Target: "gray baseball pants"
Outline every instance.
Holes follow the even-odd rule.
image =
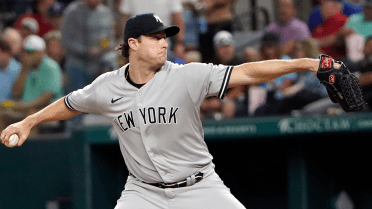
[[[214,169],[205,174],[205,177],[199,182],[191,186],[176,188],[170,188],[164,189],[144,183],[132,176],[129,176],[126,184],[125,189],[122,193],[120,198],[117,202],[115,209],[245,209],[245,207],[231,194],[230,189],[226,187]]]

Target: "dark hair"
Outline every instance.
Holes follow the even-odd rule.
[[[128,43],[126,42],[124,42],[120,44],[116,47],[116,49],[119,53],[121,55],[126,58],[129,58],[129,48],[130,48]],[[138,37],[137,39],[140,43],[141,41],[141,37]]]
[[[279,44],[280,42],[280,36],[276,33],[272,32],[268,32],[264,34],[261,40],[262,45],[272,45]]]
[[[129,56],[129,47],[128,43],[122,42],[124,43],[119,44],[116,48],[116,49],[119,53],[122,56],[126,58],[130,57]]]
[[[271,58],[267,57],[266,50],[269,47],[275,47],[275,59],[281,59],[281,58],[283,54],[282,47],[281,49],[280,43],[275,43],[277,44],[262,44],[260,47],[259,51],[261,55],[261,58],[264,60],[268,60]]]
[[[0,48],[3,52],[12,53],[10,45],[8,42],[1,38],[0,41]]]

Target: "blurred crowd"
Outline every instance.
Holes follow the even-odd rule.
[[[343,0],[314,0],[314,6],[306,22],[297,18],[297,5],[295,0],[275,0],[276,10],[276,18],[263,29],[261,38],[253,44],[245,46],[238,46],[234,35],[238,30],[234,25],[236,0],[78,0],[22,0],[14,1],[6,0],[1,3],[18,16],[12,21],[8,21],[0,30],[0,131],[9,124],[17,121],[41,109],[64,95],[87,85],[102,73],[115,70],[128,62],[117,53],[116,46],[123,42],[123,30],[125,21],[132,15],[150,12],[156,13],[166,25],[176,24],[182,29],[178,35],[169,40],[168,56],[171,61],[180,64],[195,62],[204,62],[227,65],[237,65],[249,62],[276,59],[315,58],[322,53],[327,54],[338,60],[343,61],[359,79],[367,104],[366,111],[372,110],[372,83],[372,0],[347,1]],[[243,86],[230,89],[222,101],[214,97],[206,98],[200,109],[202,120],[217,120],[244,117],[319,114],[337,115],[344,112],[328,98],[327,91],[312,73],[306,72],[289,74],[265,83],[249,86]],[[64,122],[42,124],[33,130],[35,134],[63,129]],[[238,48],[245,48],[238,54]]]

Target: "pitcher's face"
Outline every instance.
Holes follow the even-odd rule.
[[[139,42],[138,48],[138,52],[140,56],[143,61],[152,63],[151,64],[151,66],[158,66],[160,67],[164,65],[167,59],[167,52],[168,44],[166,40],[166,34],[163,30],[159,32],[155,33],[154,34],[141,36],[141,42]]]

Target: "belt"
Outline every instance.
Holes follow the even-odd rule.
[[[178,182],[170,183],[158,182],[160,183],[150,183],[142,181],[140,182],[144,183],[161,188],[165,189],[166,188],[177,188],[189,186],[193,185],[198,182],[202,180],[204,174],[200,172],[197,172],[199,173],[190,176],[185,179]],[[133,177],[133,174],[129,174],[132,175]]]

